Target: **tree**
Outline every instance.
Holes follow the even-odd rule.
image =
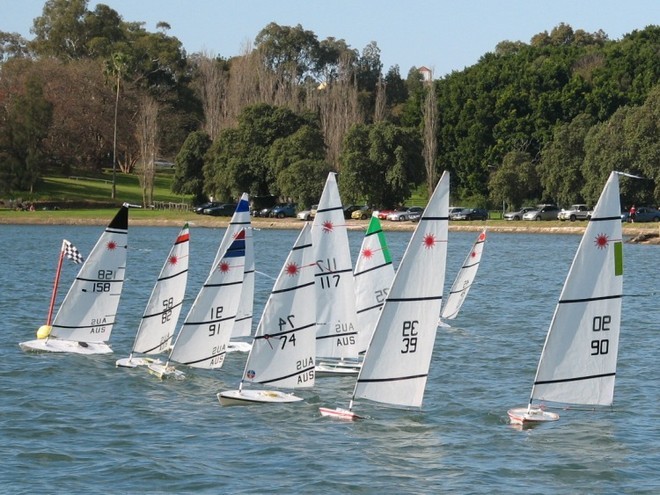
[[[157,135],[158,137],[158,104],[154,99],[148,96],[143,96],[140,103],[136,136],[140,152],[140,173],[139,177],[143,195],[143,206],[147,207],[153,204],[153,192],[155,172],[155,163],[158,150]]]
[[[129,59],[125,54],[118,52],[112,54],[111,58],[106,61],[105,73],[113,78],[115,92],[114,115],[113,140],[112,169],[112,179],[111,198],[115,200],[116,194],[116,171],[117,157],[116,153],[117,143],[117,123],[121,82],[127,70]]]
[[[426,94],[423,110],[423,154],[426,173],[427,191],[429,199],[434,190],[437,180],[436,164],[437,154],[437,102],[434,83],[431,81],[427,83]]]
[[[301,116],[286,108],[262,104],[246,107],[239,117],[238,128],[224,129],[210,148],[207,161],[204,166],[205,192],[216,197],[233,198],[238,197],[243,192],[248,192],[252,195],[259,196],[271,194],[273,178],[269,175],[268,158],[268,151],[277,140],[292,135],[301,127],[310,123],[311,115]]]
[[[204,116],[203,129],[213,141],[223,128],[228,125],[227,118],[227,90],[229,74],[222,60],[215,59],[205,54],[201,54],[194,61],[198,73],[197,80],[198,90],[202,104]]]
[[[34,187],[39,179],[46,164],[46,157],[43,151],[43,142],[47,136],[52,117],[52,104],[44,98],[43,89],[41,81],[34,77],[30,77],[27,81],[24,95],[18,95],[13,103],[5,108],[3,134],[0,138],[0,154],[3,158],[0,162],[0,166],[3,170],[0,174],[4,183],[0,188],[6,191],[17,190],[28,190],[32,193]]]
[[[209,136],[204,131],[196,131],[189,134],[175,159],[175,170],[174,179],[172,185],[172,191],[178,194],[188,194],[192,195],[194,204],[198,204],[202,202],[206,199],[203,193],[204,183],[203,170],[204,162],[204,158],[212,142]]]
[[[367,125],[356,125],[347,133],[342,154],[342,171],[339,176],[339,185],[342,196],[354,201],[359,198],[371,205],[389,207],[401,204],[411,196],[411,188],[423,182],[424,178],[424,168],[419,134],[413,129],[399,127],[386,122]]]
[[[281,26],[275,23],[270,23],[258,33],[255,39],[255,48],[262,58],[264,65],[275,73],[284,75],[285,80],[300,83],[308,76],[318,79],[320,46],[319,42],[315,34],[311,31],[304,30],[300,24],[294,27],[286,26]]]
[[[552,141],[547,144],[541,152],[541,160],[538,168],[541,184],[547,196],[553,197],[561,204],[570,204],[584,201],[580,193],[583,180],[581,169],[585,157],[584,148],[584,140],[593,123],[593,119],[588,114],[581,114],[567,124],[560,124],[555,128]]]
[[[44,5],[42,15],[34,19],[32,31],[35,35],[32,45],[36,53],[43,56],[51,56],[61,59],[79,59],[87,54],[87,32],[84,21],[87,10],[88,0],[47,0]]]
[[[489,183],[490,193],[490,200],[496,204],[506,204],[510,208],[519,208],[525,200],[529,200],[535,197],[538,192],[538,181],[535,168],[528,153],[516,151],[507,154],[504,158],[503,162],[499,168],[491,174]]]

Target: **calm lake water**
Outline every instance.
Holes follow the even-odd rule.
[[[536,366],[558,295],[580,239],[577,235],[489,234],[478,278],[453,328],[439,329],[423,409],[416,411],[393,409],[363,402],[355,408],[372,419],[350,424],[320,417],[318,406],[346,406],[353,388],[352,378],[319,378],[314,390],[303,394],[308,401],[288,406],[220,407],[215,393],[238,386],[246,354],[231,353],[221,371],[191,371],[185,381],[160,381],[141,370],[115,369],[115,360],[128,354],[146,301],[178,228],[130,227],[127,278],[112,339],[113,355],[91,356],[22,353],[17,343],[34,338],[36,329],[45,322],[59,247],[64,236],[87,255],[103,227],[2,226],[3,253],[0,355],[0,491],[6,493],[353,493],[563,493],[660,493],[660,367],[658,246],[626,245],[622,330],[614,407],[605,411],[560,411],[561,421],[521,432],[508,424],[506,409],[527,404]],[[274,279],[298,231],[259,230],[255,234],[257,271],[255,316],[259,316]],[[191,228],[191,265],[185,315],[213,260],[223,229]],[[477,234],[451,232],[449,238],[446,292]],[[411,233],[386,233],[397,265]],[[63,271],[60,301],[78,269],[68,261]],[[353,253],[356,257],[363,234],[350,232]]]

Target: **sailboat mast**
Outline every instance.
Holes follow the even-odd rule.
[[[64,257],[65,247],[66,240],[62,240],[62,246],[60,252],[53,288],[52,294],[47,317],[47,321],[46,325],[49,326],[51,325],[54,308],[59,282],[63,261]]]

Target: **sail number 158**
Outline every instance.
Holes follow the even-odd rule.
[[[604,332],[610,330],[611,316],[609,315],[604,315],[602,316],[595,316],[592,321],[592,332]],[[591,355],[603,355],[608,354],[609,348],[609,339],[596,339],[591,341]]]

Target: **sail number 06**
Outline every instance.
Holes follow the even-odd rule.
[[[415,327],[419,323],[416,319],[415,321],[403,321],[402,336],[403,347],[400,352],[403,354],[410,353],[415,353],[417,348],[417,337],[418,333]]]
[[[604,315],[602,316],[594,316],[592,323],[592,332],[610,331],[611,315]],[[590,355],[603,355],[608,354],[609,348],[609,339],[596,339],[591,341],[590,346],[592,351]]]

